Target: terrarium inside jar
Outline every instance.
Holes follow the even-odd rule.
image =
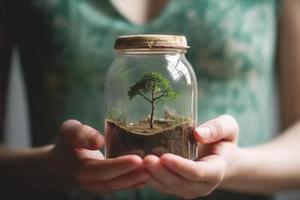
[[[193,132],[197,119],[197,82],[193,69],[185,57],[185,53],[188,46],[184,36],[159,35],[133,35],[118,37],[115,44],[115,49],[117,53],[117,57],[112,64],[108,72],[105,87],[105,108],[106,112],[105,129],[105,136],[106,140],[105,153],[107,158],[130,154],[136,154],[142,157],[148,154],[154,154],[159,156],[165,153],[172,153],[186,158],[193,159],[197,157],[197,143],[194,138]]]

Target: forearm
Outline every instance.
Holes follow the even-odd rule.
[[[16,150],[10,149],[6,147],[0,146],[0,187],[7,192],[20,192],[28,190],[39,187],[48,187],[48,172],[47,168],[52,166],[47,166],[48,161],[47,159],[49,151],[52,147],[51,145],[42,147],[29,149]]]
[[[300,157],[298,152],[300,152],[300,122],[298,122],[279,137],[271,142],[266,144],[250,148],[240,149],[236,159],[239,160],[233,168],[236,172],[230,172],[231,176],[226,176],[221,186],[222,188],[237,191],[251,193],[270,193],[287,189],[300,188]]]

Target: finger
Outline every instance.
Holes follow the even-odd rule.
[[[169,169],[169,168],[163,165],[159,162],[157,162],[157,156],[147,156],[144,160],[145,166],[149,166],[148,171],[153,170],[151,173],[152,179],[149,179],[148,184],[155,189],[162,193],[169,194],[177,195],[176,196],[188,199],[194,198],[201,195],[206,194],[207,191],[211,191],[208,189],[211,187],[207,182],[195,181],[190,181]],[[156,162],[156,165],[153,163]]]
[[[160,183],[154,179],[153,178],[148,180],[147,185],[148,185],[163,194],[175,195],[184,199],[193,199],[197,197],[203,196],[207,196],[214,188],[207,183],[198,183],[194,182],[188,185],[186,185],[185,189],[181,188],[173,187],[175,188],[168,188],[164,186]]]
[[[202,161],[196,162],[191,160],[185,159],[179,156],[172,154],[164,154],[161,158],[161,163],[169,169],[175,173],[183,177],[188,180],[196,182],[215,182],[222,178],[220,174],[221,168],[220,170],[216,169],[222,167],[222,163],[214,163],[215,167],[211,167],[214,166],[210,163]]]
[[[212,143],[216,142],[220,140],[228,140],[233,142],[237,142],[238,137],[239,127],[236,121],[232,116],[228,115],[222,115],[222,116],[204,123],[196,128],[194,134],[195,137],[198,142],[206,144],[208,143]]]
[[[148,173],[144,170],[143,169],[139,169],[120,176],[107,181],[99,180],[89,180],[86,185],[89,189],[96,191],[114,191],[123,189],[128,188],[138,188],[142,187],[149,178],[150,177]]]
[[[126,188],[143,183],[145,183],[150,177],[150,175],[143,169],[139,169],[129,173],[115,178],[109,181],[108,184],[109,186],[117,188],[117,189]]]
[[[160,192],[161,193],[168,194],[172,194],[171,190],[168,188],[164,186],[164,185],[154,178],[150,178],[147,182],[147,185]]]
[[[138,183],[134,185],[132,185],[127,188],[124,189],[135,190],[136,190],[144,188],[146,185],[146,183],[145,182],[141,182],[139,183]]]
[[[181,191],[190,184],[185,178],[181,177],[177,174],[170,170],[160,163],[160,159],[156,156],[152,155],[149,155],[144,158],[144,163],[145,167],[154,179],[170,190],[170,189],[174,190],[176,188],[177,191]],[[156,186],[158,186],[157,183]]]
[[[133,155],[128,155],[110,159],[97,161],[93,160],[86,161],[81,170],[79,170],[79,175],[78,175],[80,179],[94,179],[105,180],[109,180],[127,173],[143,166],[143,162],[141,158],[139,156]]]
[[[79,121],[73,120],[69,120],[65,122],[64,122],[61,127],[61,133],[60,135],[63,141],[67,144],[74,148],[83,148],[91,150],[96,150],[100,148],[104,145],[104,137],[95,129],[89,126],[81,124]]]

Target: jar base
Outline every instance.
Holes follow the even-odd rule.
[[[159,156],[165,153],[172,153],[180,156],[185,158],[193,160],[197,158],[198,148],[197,143],[194,138],[193,133],[194,128],[191,122],[187,120],[168,126],[164,128],[145,129],[144,131],[139,127],[135,126],[132,124],[128,125],[119,123],[111,120],[106,120],[105,136],[106,138],[106,146],[105,153],[107,158],[111,158],[116,157],[123,155],[134,154],[144,157],[145,155],[152,154]]]

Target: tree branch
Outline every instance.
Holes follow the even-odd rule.
[[[164,93],[166,91],[159,91],[154,93],[155,95],[160,93]]]
[[[153,99],[154,101],[166,95],[167,93],[167,91],[163,91],[163,92],[160,96],[156,97]]]
[[[138,91],[136,92],[144,98],[144,99],[151,103],[152,103],[152,101],[144,95]]]

